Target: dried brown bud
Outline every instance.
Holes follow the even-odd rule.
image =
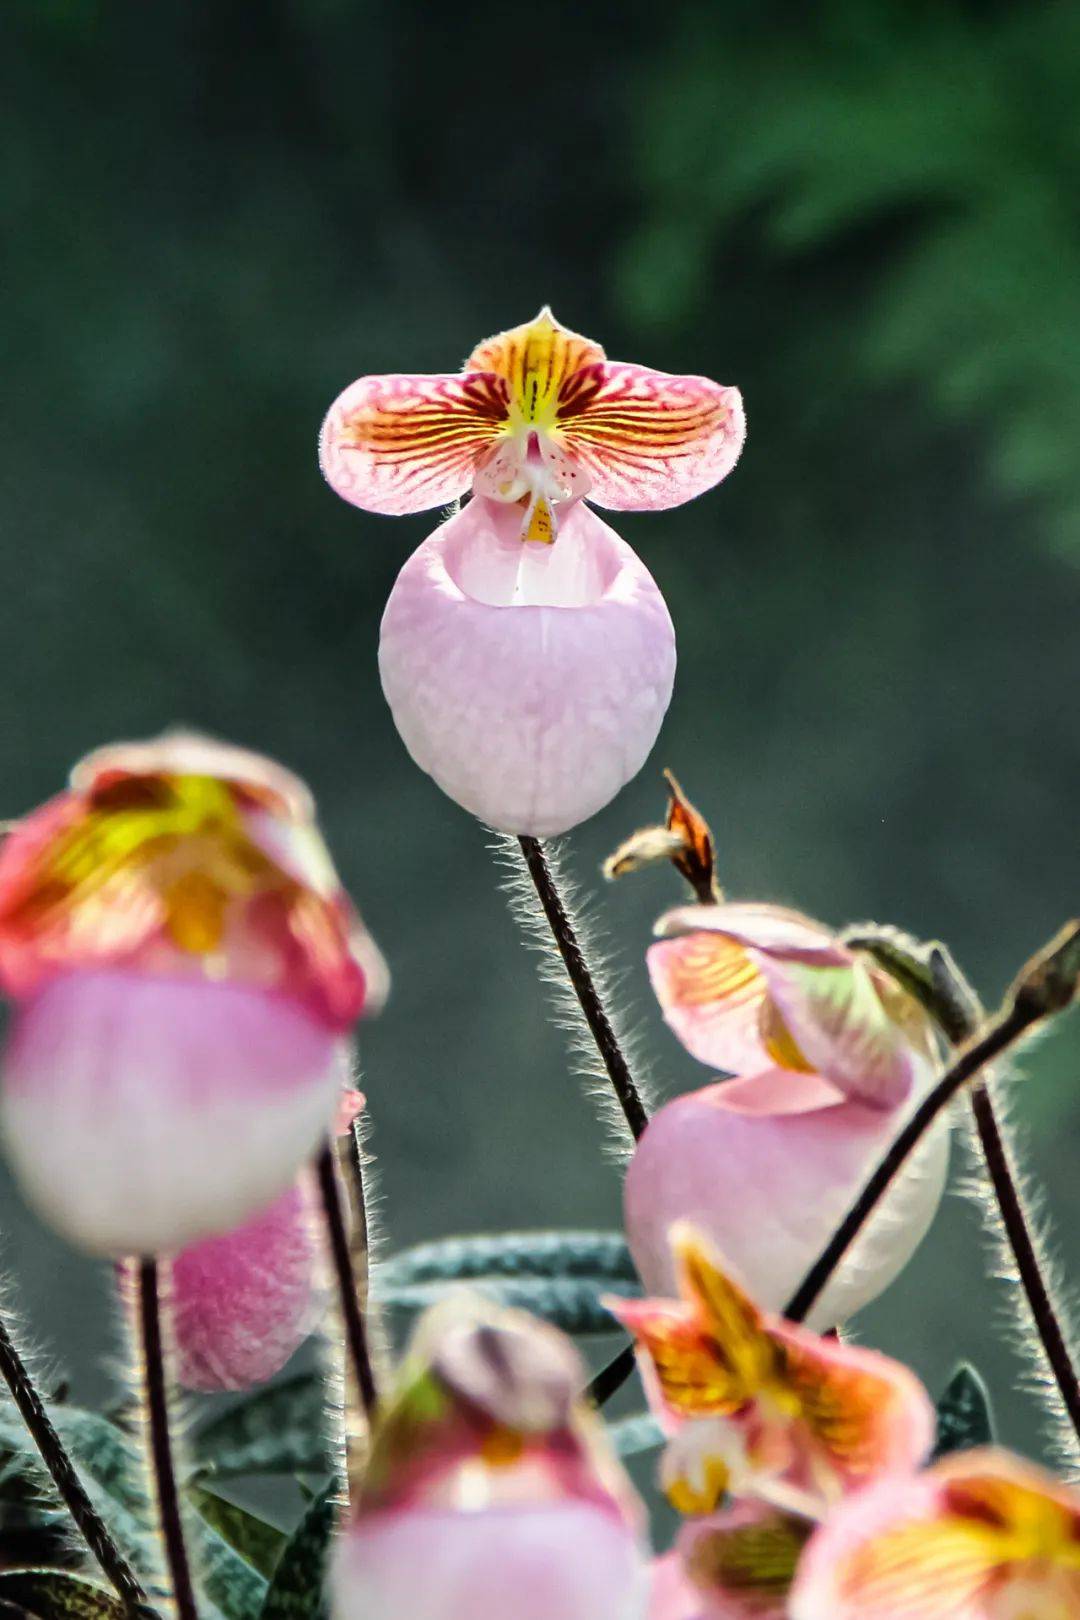
[[[699,901],[712,904],[722,899],[722,892],[715,879],[715,849],[709,825],[686,797],[673,773],[664,771],[670,794],[666,825],[643,828],[623,842],[603,865],[604,876],[612,880],[661,861],[670,861],[690,885]]]

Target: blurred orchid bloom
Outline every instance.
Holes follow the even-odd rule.
[[[266,1381],[278,1373],[315,1326],[321,1308],[317,1280],[318,1253],[307,1171],[269,1206],[229,1233],[204,1239],[181,1250],[170,1266],[170,1298],[177,1382],[189,1390],[205,1391],[242,1390]],[[360,1092],[347,1091],[338,1105],[337,1134],[347,1133],[365,1104]]]
[[[731,1278],[692,1228],[681,1224],[671,1234],[679,1273],[680,1300],[607,1300],[608,1306],[634,1337],[651,1406],[671,1437],[661,1465],[661,1482],[673,1506],[687,1514],[711,1513],[726,1491],[755,1496],[782,1509],[813,1516],[878,1475],[913,1469],[927,1456],[936,1430],[933,1406],[918,1380],[903,1366],[880,1354],[832,1341],[763,1313]]]
[[[339,1538],[330,1578],[334,1620],[473,1620],[479,1615],[513,1615],[516,1620],[639,1620],[645,1613],[646,1573],[640,1550],[641,1513],[627,1481],[606,1447],[601,1427],[580,1401],[585,1369],[568,1339],[525,1315],[458,1299],[429,1313],[421,1322],[397,1386],[377,1418],[357,1511]]]
[[[799,1567],[791,1598],[791,1620],[962,1620],[1075,1620],[1080,1613],[1080,1495],[1031,1465],[1002,1451],[990,1449],[956,1454],[914,1477],[884,1481],[841,1505],[812,1536]]]
[[[801,1552],[812,1530],[811,1523],[748,1500],[712,1516],[687,1522],[679,1533],[674,1551],[654,1561],[648,1620],[788,1620],[787,1599]]]
[[[475,349],[457,374],[370,376],[353,383],[332,406],[321,429],[320,454],[324,473],[337,494],[370,511],[399,515],[446,505],[468,491],[517,508],[520,540],[550,542],[556,537],[558,506],[586,495],[603,507],[619,510],[663,509],[684,503],[712,487],[732,469],[742,447],[746,429],[739,391],[697,376],[675,376],[638,365],[609,361],[599,345],[563,327],[546,306],[533,320],[488,339]]]
[[[455,801],[493,827],[519,835],[554,836],[586,819],[607,804],[648,758],[670,701],[675,671],[675,634],[661,592],[635,553],[580,498],[621,509],[666,508],[693,498],[723,478],[736,461],[745,431],[739,393],[709,381],[607,361],[600,347],[562,327],[546,308],[535,320],[482,343],[459,375],[369,377],[352,384],[330,409],[321,437],[322,468],[335,491],[368,510],[398,514],[446,504],[471,489],[474,499],[425,540],[400,573],[383,616],[379,657],[383,689],[412,759]]]
[[[298,780],[269,761],[205,739],[173,733],[149,743],[116,745],[93,754],[75,768],[69,789],[18,824],[0,849],[0,984],[16,1005],[4,1060],[0,1123],[11,1160],[31,1202],[75,1243],[91,1252],[116,1255],[174,1250],[203,1236],[232,1229],[284,1191],[330,1126],[350,1070],[348,1035],[363,1009],[371,1010],[385,993],[385,967],[345,897],[315,825],[311,798]]]
[[[767,905],[723,903],[683,906],[663,916],[647,958],[650,977],[666,1020],[693,1056],[738,1077],[679,1098],[657,1112],[639,1144],[625,1180],[625,1214],[631,1249],[646,1286],[659,1292],[673,1284],[667,1231],[674,1220],[690,1220],[715,1240],[769,1309],[780,1310],[841,1220],[857,1191],[937,1072],[937,1043],[930,1020],[914,999],[878,966],[850,950],[824,927],[786,909]],[[944,1125],[929,1133],[819,1300],[809,1321],[820,1329],[841,1322],[881,1292],[907,1264],[933,1219],[948,1175],[948,1130]]]

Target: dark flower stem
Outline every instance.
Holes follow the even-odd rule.
[[[336,1279],[347,1348],[360,1399],[369,1421],[375,1412],[378,1396],[360,1295],[361,1284],[354,1274],[349,1238],[338,1180],[334,1149],[328,1140],[318,1155],[315,1168],[325,1217],[331,1259]]]
[[[962,1046],[934,1089],[927,1095],[896,1138],[827,1245],[786,1306],[783,1315],[796,1323],[804,1320],[873,1211],[924,1134],[964,1084],[1011,1047],[1039,1020],[1069,1004],[1075,994],[1080,961],[1080,924],[1073,923],[1063,930],[1021,973],[998,1013],[986,1024],[976,1038]]]
[[[556,885],[541,842],[532,836],[521,836],[518,840],[525,863],[577,999],[633,1138],[638,1141],[648,1124],[648,1115]]]
[[[970,1098],[976,1132],[1008,1245],[1046,1361],[1075,1432],[1080,1440],[1080,1381],[1042,1267],[1024,1199],[986,1078],[980,1078],[972,1087]],[[957,1046],[973,1037],[983,1015],[978,997],[947,949],[937,942],[925,948],[887,931],[884,936],[851,937],[847,943],[865,946],[927,1007],[948,1040]]]
[[[146,1593],[88,1496],[58,1435],[27,1369],[2,1320],[0,1320],[0,1370],[19,1413],[61,1498],[94,1558],[123,1603],[131,1610],[150,1613],[146,1606]]]
[[[159,1271],[156,1259],[144,1257],[137,1266],[137,1313],[146,1405],[146,1418],[153,1478],[155,1485],[162,1537],[178,1620],[199,1620],[183,1528],[170,1431],[168,1391],[163,1336]]]

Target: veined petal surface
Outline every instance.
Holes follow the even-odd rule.
[[[325,417],[320,438],[320,461],[325,477],[337,494],[363,509],[389,515],[401,515],[447,504],[470,489],[478,459],[496,441],[508,418],[509,396],[505,382],[487,370],[456,375],[383,375],[360,378],[340,395]]]

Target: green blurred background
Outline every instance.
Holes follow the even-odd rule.
[[[835,923],[874,916],[948,939],[988,997],[1078,903],[1076,658],[1080,584],[1080,8],[1067,4],[862,0],[537,6],[410,0],[7,0],[0,28],[0,216],[5,237],[0,455],[1,811],[14,815],[57,789],[71,760],[96,743],[185,721],[279,755],[313,782],[338,862],[395,971],[394,998],[363,1041],[386,1232],[393,1245],[463,1229],[618,1222],[618,1182],[498,892],[483,832],[410,765],[382,702],[374,660],[379,617],[395,573],[433,520],[384,521],[344,506],[320,482],[314,439],[325,406],[364,371],[450,369],[487,333],[528,318],[543,301],[618,357],[707,373],[744,389],[751,431],[743,462],[722,489],[682,511],[618,521],[666,591],[680,639],[677,692],[652,768],[572,840],[574,868],[596,890],[601,856],[662,806],[658,767],[670,763],[715,824],[730,892],[792,902]],[[1015,1359],[989,1336],[1000,1311],[971,1206],[952,1197],[915,1264],[861,1323],[864,1335],[909,1358],[935,1390],[962,1354],[987,1372],[1008,1439],[1031,1452],[1041,1443]],[[88,1400],[103,1399],[117,1341],[106,1276],[44,1233],[3,1184],[4,1262],[29,1327]],[[1025,1058],[1014,1106],[1066,1260],[1080,1259],[1080,1025],[1067,1019]],[[663,1030],[639,968],[652,917],[677,891],[653,873],[598,896],[662,1094],[706,1079]]]

